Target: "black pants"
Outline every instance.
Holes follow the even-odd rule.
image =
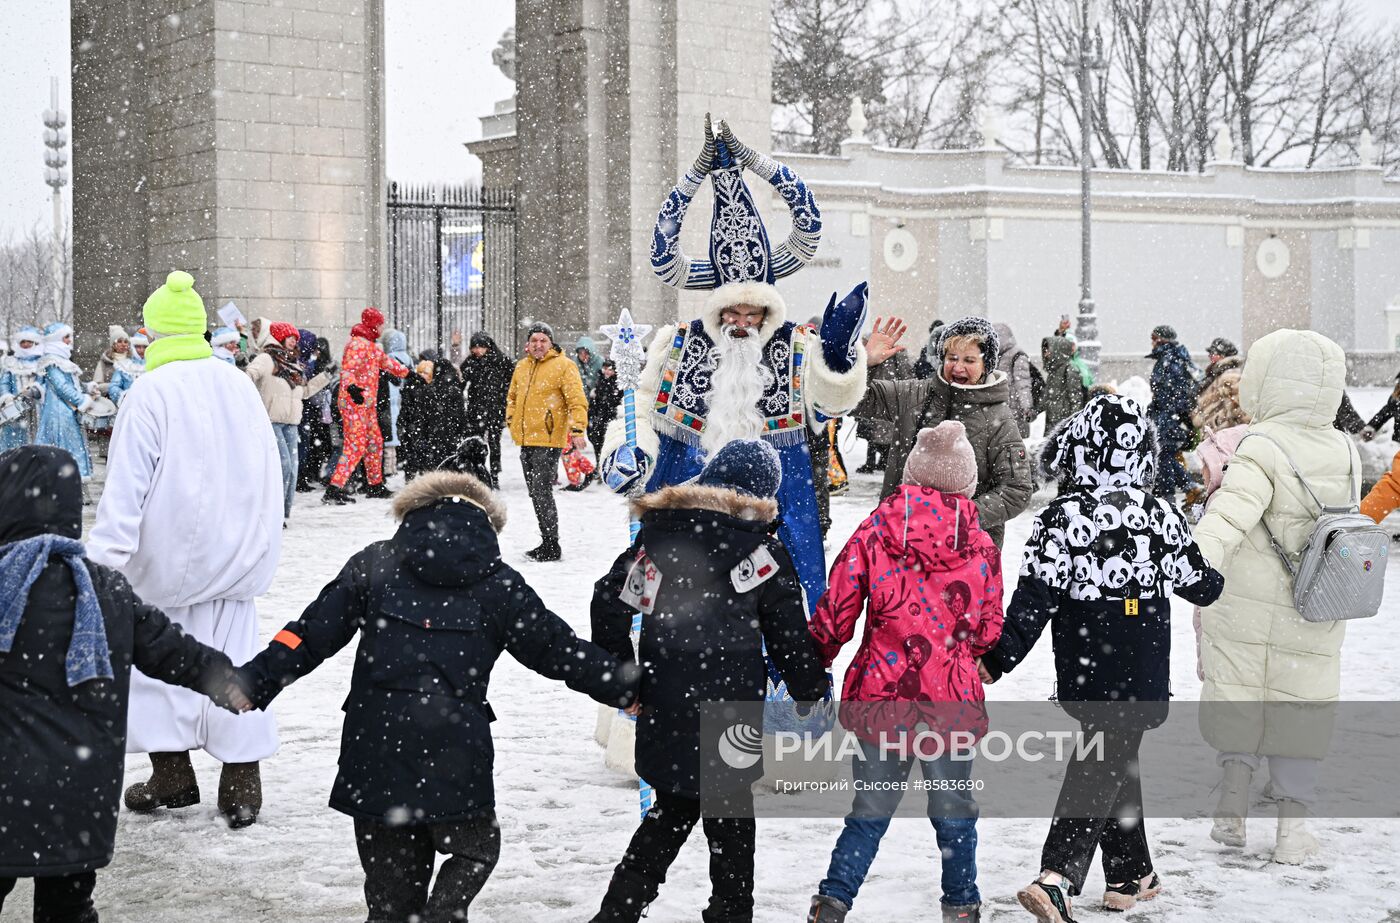
[[[330,425],[321,422],[318,409],[314,418],[308,420],[304,417],[302,430],[305,435],[299,448],[299,466],[298,481],[303,484],[320,483],[323,479],[323,473],[333,451]]]
[[[489,462],[489,470],[494,475],[499,476],[502,470],[501,451],[502,427],[498,426],[486,427],[482,434],[488,446]]]
[[[422,923],[443,923],[468,920],[468,907],[488,879],[500,856],[500,832],[493,812],[468,820],[449,823],[408,826],[393,826],[357,818],[354,822],[358,851],[365,874],[365,895],[370,923],[405,923],[415,914]],[[435,857],[440,852],[450,857],[441,865],[429,896],[429,883],[433,876]]]
[[[559,449],[550,447],[521,447],[521,464],[529,495],[534,507],[542,539],[546,545],[557,545],[559,540],[558,514],[553,493],[553,484],[561,454]]]
[[[703,826],[710,853],[711,900],[701,919],[737,923],[752,919],[753,907],[755,823],[754,818],[720,818],[704,817]],[[636,831],[619,866],[659,885],[664,883],[667,872],[701,815],[699,800],[658,791],[654,804]]]
[[[1043,848],[1041,867],[1064,875],[1076,896],[1081,890],[1096,848],[1101,850],[1105,881],[1112,884],[1141,879],[1153,870],[1146,837],[1138,759],[1141,732],[1130,731],[1104,732],[1103,759],[1072,760],[1067,768],[1056,812]],[[1064,816],[1071,813],[1084,816]],[[1086,735],[1094,732],[1086,728]]]
[[[96,871],[90,871],[62,876],[34,878],[33,923],[97,923],[99,918],[91,899],[95,885]],[[17,878],[0,877],[0,909],[3,909],[4,901],[17,884]]]

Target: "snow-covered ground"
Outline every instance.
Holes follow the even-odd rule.
[[[282,749],[263,765],[265,806],[259,823],[244,831],[230,832],[216,814],[217,764],[197,753],[203,804],[150,817],[121,813],[115,862],[99,874],[96,900],[107,923],[183,923],[190,920],[363,921],[362,878],[348,818],[325,806],[336,769],[343,700],[348,689],[352,647],[282,694],[275,706]],[[506,656],[492,681],[498,809],[504,839],[500,864],[474,906],[474,921],[584,921],[591,917],[637,821],[636,783],[607,771],[593,737],[594,703],[526,671]],[[1400,920],[1400,898],[1392,884],[1400,821],[1317,821],[1326,852],[1322,860],[1298,869],[1269,863],[1273,820],[1266,810],[1251,823],[1249,849],[1229,852],[1210,841],[1207,820],[1149,820],[1153,857],[1168,889],[1158,898],[1131,913],[1141,920]],[[565,560],[535,565],[523,556],[539,540],[514,451],[508,450],[503,488],[513,517],[501,537],[504,553],[555,610],[586,636],[591,586],[627,542],[622,502],[599,488],[559,495]],[[259,604],[262,636],[268,638],[313,598],[354,551],[393,532],[387,502],[361,500],[355,507],[322,507],[316,495],[299,494],[275,587]],[[803,919],[841,825],[840,820],[759,820],[755,920],[790,923]],[[938,858],[931,827],[918,819],[896,819],[851,916],[852,921],[937,920]],[[988,920],[1027,919],[1013,893],[1035,873],[1047,822],[1040,820],[983,820],[979,825],[979,878]],[[1381,617],[1351,625],[1344,651],[1344,698],[1392,699],[1400,686],[1400,571],[1390,570],[1391,597]],[[707,854],[698,828],[649,914],[656,923],[697,920],[708,894]],[[1048,636],[1023,667],[989,690],[992,700],[1044,700],[1052,688],[1053,670]],[[879,487],[876,477],[856,475],[852,491],[833,500],[832,555],[872,506]],[[1173,687],[1182,699],[1197,696],[1190,609],[1182,603],[1175,609]],[[1008,529],[1004,560],[1014,574],[1029,528],[1029,513]],[[1102,918],[1096,899],[1103,880],[1096,864],[1076,919]],[[6,902],[3,923],[30,919],[27,882]],[[146,778],[149,761],[138,755],[127,761],[127,784]],[[1368,414],[1381,404],[1368,393],[1361,410]],[[858,447],[847,454],[853,468],[865,455]]]

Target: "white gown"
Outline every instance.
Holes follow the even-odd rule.
[[[255,598],[269,589],[279,557],[282,534],[282,474],[272,428],[254,384],[234,366],[212,358],[171,362],[141,376],[124,397],[110,443],[106,483],[86,550],[91,560],[122,572],[142,601],[160,608],[191,636],[224,652],[238,666],[260,651]],[[133,670],[126,752],[169,752],[203,748],[221,762],[250,762],[271,756],[277,749],[276,723],[269,713],[255,711],[235,717],[192,691],[159,683]]]

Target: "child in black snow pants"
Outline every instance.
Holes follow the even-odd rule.
[[[1041,923],[1063,923],[1071,918],[1070,898],[1080,893],[1096,849],[1101,850],[1106,886],[1102,905],[1108,911],[1123,911],[1160,893],[1161,881],[1154,872],[1144,826],[1138,750],[1144,732],[1164,721],[1169,697],[1170,605],[1172,594],[1206,607],[1221,594],[1225,580],[1205,561],[1180,513],[1170,502],[1151,494],[1159,455],[1156,431],[1135,401],[1119,395],[1100,394],[1066,420],[1047,438],[1039,460],[1044,475],[1059,482],[1061,494],[1036,517],[998,645],[982,657],[989,682],[1023,662],[1047,623],[1051,623],[1059,702],[1090,733],[1103,733],[1103,758],[1070,761],[1040,861],[1041,874],[1016,896]]]
[[[159,610],[143,604],[121,574],[86,560],[81,542],[82,486],[74,458],[59,448],[25,445],[0,456],[0,755],[0,908],[20,877],[33,877],[35,923],[96,923],[98,916],[91,899],[98,870],[112,860],[124,765],[130,673],[133,665],[149,677],[204,693],[232,712],[249,706],[232,684],[233,667],[225,655],[188,637]]]
[[[638,774],[654,788],[655,798],[614,873],[594,923],[637,922],[647,904],[654,900],[669,868],[700,817],[700,706],[707,701],[764,701],[767,677],[763,644],[797,702],[814,702],[826,694],[829,684],[807,627],[801,588],[791,558],[781,542],[768,534],[776,517],[781,470],[777,451],[758,439],[729,442],[715,454],[694,482],[668,487],[633,503],[642,525],[637,540],[595,586],[592,608],[593,638],[622,661],[634,659],[629,633],[634,611],[643,611],[640,656],[643,670],[634,760]],[[751,804],[736,817],[704,817],[713,892],[703,921],[741,923],[752,919],[755,830]],[[743,777],[740,797],[751,798],[748,786],[762,775],[762,760]],[[652,575],[644,587],[627,578],[633,573]]]
[[[504,524],[505,508],[477,476],[437,470],[420,476],[395,496],[394,511],[401,524],[394,536],[357,552],[300,617],[280,631],[265,650],[239,670],[249,697],[259,709],[267,706],[283,687],[308,673],[360,634],[347,703],[338,771],[329,806],[353,817],[371,923],[465,921],[470,903],[487,881],[499,857],[500,838],[494,810],[492,710],[485,697],[493,665],[504,650],[530,669],[586,693],[605,705],[624,708],[634,700],[639,671],[577,636],[500,557],[496,534]],[[447,854],[429,895],[436,853]]]

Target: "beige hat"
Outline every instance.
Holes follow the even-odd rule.
[[[906,462],[903,475],[903,483],[929,487],[945,493],[959,494],[971,499],[977,491],[978,477],[975,453],[967,438],[964,425],[957,421],[944,421],[937,426],[920,430]]]

